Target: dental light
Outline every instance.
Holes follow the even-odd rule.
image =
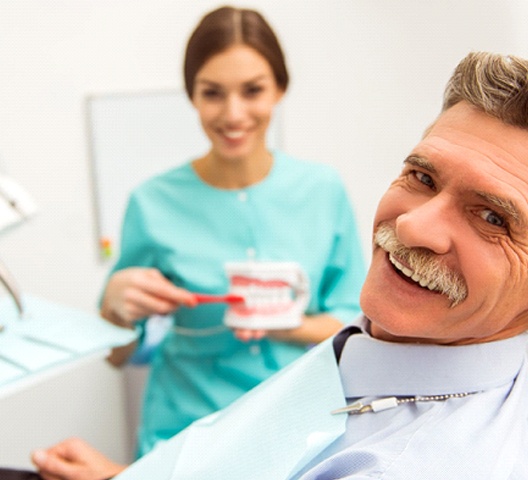
[[[0,234],[5,232],[24,222],[36,213],[37,209],[36,205],[33,199],[26,190],[10,177],[4,174],[0,174]],[[20,316],[23,314],[23,307],[19,291],[15,281],[13,277],[5,265],[0,262],[0,281],[4,286],[15,303]],[[0,330],[3,328],[0,323]]]

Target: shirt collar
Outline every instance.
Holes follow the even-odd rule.
[[[476,392],[500,386],[513,381],[520,368],[526,353],[528,334],[522,334],[505,340],[464,346],[449,346],[385,342],[375,339],[365,332],[367,323],[365,318],[363,324],[363,331],[353,327],[347,330],[348,338],[339,337],[343,348],[340,354],[339,369],[346,398],[370,396],[390,396],[439,395]]]

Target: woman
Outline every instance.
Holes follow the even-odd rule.
[[[205,155],[149,180],[134,191],[130,199],[123,226],[121,255],[110,276],[102,300],[101,315],[118,325],[132,325],[152,315],[172,314],[173,326],[154,353],[145,395],[139,435],[139,455],[146,453],[160,440],[169,438],[198,418],[222,408],[304,353],[307,345],[322,341],[350,322],[359,311],[358,296],[364,273],[364,266],[354,219],[343,186],[336,173],[328,166],[300,161],[280,152],[270,152],[266,146],[266,133],[274,110],[288,87],[288,75],[282,50],[274,33],[260,14],[251,10],[223,7],[206,15],[191,36],[186,49],[184,69],[186,90],[212,146]],[[228,289],[224,271],[225,262],[242,260],[294,261],[300,264],[309,278],[312,298],[298,328],[270,330],[229,329],[222,323],[226,305],[198,305],[192,292],[221,293]],[[113,362],[121,363],[128,352],[115,352]]]

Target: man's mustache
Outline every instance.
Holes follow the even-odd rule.
[[[414,273],[419,276],[422,284],[426,284],[428,288],[447,296],[451,302],[451,307],[458,305],[467,298],[468,292],[467,285],[461,275],[440,262],[435,254],[426,248],[408,248],[401,244],[396,235],[394,228],[386,224],[381,224],[376,231],[374,235],[375,244],[385,250],[399,261],[405,263]]]

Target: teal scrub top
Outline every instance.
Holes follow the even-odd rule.
[[[359,292],[364,279],[365,267],[357,226],[344,186],[336,171],[328,165],[298,160],[281,152],[274,152],[273,168],[264,180],[247,188],[232,190],[215,188],[202,181],[189,163],[152,178],[134,190],[129,200],[123,226],[120,258],[111,272],[133,266],[157,268],[176,285],[194,292],[223,293],[228,292],[228,280],[224,271],[225,261],[298,261],[309,277],[311,297],[306,314],[328,313],[349,324],[359,313]],[[154,353],[145,392],[139,431],[138,456],[145,454],[160,440],[168,439],[197,419],[224,407],[306,352],[306,346],[264,339],[245,343],[236,339],[231,331],[223,325],[224,304],[206,304],[191,308],[180,307],[172,316],[173,325]]]

